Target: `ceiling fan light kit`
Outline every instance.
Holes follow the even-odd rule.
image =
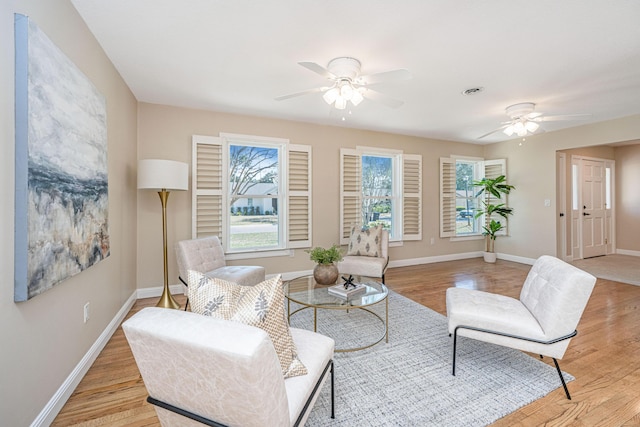
[[[546,116],[542,113],[534,112],[536,104],[531,102],[525,102],[512,105],[506,108],[505,111],[510,120],[502,123],[503,126],[486,134],[479,137],[479,140],[502,130],[507,136],[517,135],[519,137],[524,137],[528,135],[536,133],[540,128],[540,123],[546,121],[577,120],[582,120],[590,117],[590,114],[581,114],[550,116]]]
[[[283,100],[298,96],[314,93],[323,92],[323,101],[339,110],[344,110],[350,102],[353,106],[357,106],[366,98],[378,101],[392,108],[400,107],[404,102],[387,97],[367,87],[367,85],[382,83],[390,81],[411,79],[411,75],[407,70],[401,69],[388,71],[364,76],[360,75],[361,71],[361,62],[353,57],[339,57],[331,60],[325,68],[314,62],[299,62],[300,65],[324,77],[332,82],[330,86],[316,88],[278,97],[275,100]]]

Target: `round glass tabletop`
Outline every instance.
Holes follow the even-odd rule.
[[[320,285],[316,283],[312,275],[292,279],[288,281],[284,281],[284,289],[286,297],[291,301],[310,307],[319,307],[329,309],[347,309],[350,307],[366,307],[383,301],[388,295],[388,290],[386,286],[374,279],[362,276],[354,276],[354,284],[365,284],[365,290],[358,294],[347,297],[335,295],[329,292],[329,287],[337,285],[341,286],[344,280],[340,279],[333,285]]]

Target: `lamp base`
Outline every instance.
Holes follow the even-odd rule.
[[[156,307],[168,308],[173,309],[180,309],[181,306],[174,300],[168,288],[169,287],[165,287],[161,296],[160,299],[156,305]]]

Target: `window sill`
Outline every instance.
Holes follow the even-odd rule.
[[[294,252],[293,249],[281,249],[277,250],[258,250],[245,252],[241,252],[225,253],[225,260],[238,260],[259,258],[276,257],[288,257],[293,256]]]

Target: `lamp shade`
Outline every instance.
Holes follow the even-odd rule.
[[[138,166],[137,185],[137,189],[172,190],[188,190],[188,164],[176,161],[156,159],[139,160]]]

